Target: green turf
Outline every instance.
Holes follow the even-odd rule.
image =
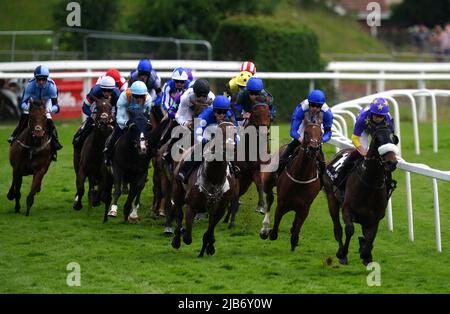
[[[11,178],[6,139],[14,126],[9,123],[0,127],[0,293],[295,293],[448,293],[450,246],[449,183],[439,183],[440,195],[443,253],[438,253],[435,248],[432,185],[431,180],[412,174],[415,236],[415,243],[408,240],[404,177],[402,170],[394,173],[400,184],[393,197],[394,232],[387,231],[386,218],[382,221],[373,252],[375,261],[381,264],[381,287],[367,287],[366,278],[369,273],[359,260],[357,237],[361,232],[358,224],[350,246],[349,266],[339,266],[334,255],[337,248],[324,196],[321,192],[312,207],[301,233],[299,246],[294,252],[290,252],[289,231],[293,218],[292,211],[282,219],[278,241],[261,240],[258,235],[263,216],[255,213],[256,195],[254,188],[242,198],[243,204],[237,216],[237,228],[229,231],[221,222],[216,229],[216,255],[197,258],[201,245],[201,237],[207,226],[206,220],[194,222],[193,242],[189,247],[183,243],[178,251],[170,246],[171,239],[163,235],[162,219],[151,216],[149,208],[152,200],[151,183],[144,190],[141,211],[142,221],[136,225],[124,224],[121,210],[118,218],[102,224],[102,206],[89,210],[85,206],[79,213],[71,209],[75,191],[71,138],[77,127],[75,123],[57,122],[57,126],[64,146],[57,163],[52,163],[43,183],[42,190],[37,196],[29,217],[25,217],[23,208],[21,214],[14,214],[14,205],[6,197]],[[423,156],[414,157],[410,122],[402,123],[404,156],[407,160],[422,161],[441,169],[450,169],[450,127],[448,123],[439,123],[440,151],[437,156],[431,152],[431,124],[420,124]],[[78,262],[81,268],[81,287],[66,286],[67,266],[71,262]],[[22,193],[22,207],[29,189],[30,178],[25,178]],[[286,143],[288,126],[283,124],[281,133]],[[326,144],[327,158],[335,149]],[[329,256],[333,259],[329,267],[323,263]]]

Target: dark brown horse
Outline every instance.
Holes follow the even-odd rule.
[[[327,198],[330,214],[333,221],[335,238],[339,244],[339,248],[336,255],[341,264],[348,264],[347,256],[350,240],[354,232],[354,227],[353,222],[359,223],[362,228],[363,236],[359,238],[360,250],[360,256],[365,266],[372,261],[372,251],[375,238],[380,220],[384,217],[388,199],[386,183],[386,175],[395,169],[397,162],[396,154],[398,153],[398,149],[395,145],[398,143],[398,139],[389,128],[383,128],[378,130],[373,134],[367,155],[364,159],[349,175],[346,183],[343,203],[341,204],[336,196],[332,181],[328,174],[324,174],[324,187]],[[342,216],[345,227],[345,232],[346,236],[345,243],[342,242],[343,232],[339,219],[341,206],[342,204]],[[349,150],[343,150],[337,154],[329,164],[331,165]]]
[[[268,131],[271,122],[270,115],[270,108],[266,103],[262,102],[254,105],[251,111],[251,115],[244,129],[244,133],[240,135],[242,145],[246,145],[243,148],[245,152],[244,160],[238,160],[236,165],[240,168],[239,181],[239,197],[245,194],[248,190],[253,181],[256,186],[258,194],[258,202],[256,211],[264,214],[265,212],[264,205],[264,189],[262,177],[261,166],[262,161],[259,154],[260,150],[260,145],[264,145],[267,153],[268,153]],[[231,205],[224,220],[224,224],[229,222],[229,228],[233,228],[235,224],[235,217],[236,213],[239,208],[239,203],[236,207]],[[253,147],[252,151],[250,148],[251,144]],[[237,211],[232,211],[234,207]],[[245,140],[243,136],[247,136]],[[248,131],[254,131],[254,133]],[[260,138],[262,135],[264,138]]]
[[[80,210],[82,207],[82,198],[84,194],[84,187],[85,179],[88,178],[89,184],[89,194],[88,192],[89,207],[98,206],[100,201],[98,187],[101,187],[102,177],[101,169],[104,161],[103,151],[107,137],[111,134],[113,127],[112,107],[109,99],[96,99],[96,111],[93,115],[94,124],[95,124],[93,131],[88,135],[81,148],[74,148],[74,154],[73,163],[76,176],[76,185],[77,191],[73,205],[74,210]],[[95,190],[97,186],[97,191]]]
[[[46,131],[46,121],[47,121],[45,104],[42,102],[34,102],[30,98],[29,115],[29,120],[28,125],[19,135],[10,147],[9,154],[10,163],[13,169],[13,177],[12,184],[6,198],[10,200],[16,199],[15,210],[17,214],[20,210],[20,205],[22,176],[33,175],[33,178],[30,192],[27,198],[27,207],[26,216],[28,216],[34,201],[35,194],[39,192],[41,188],[41,183],[43,178],[49,167],[51,160],[51,137]]]
[[[294,210],[296,214],[291,229],[291,248],[292,252],[298,244],[300,230],[309,213],[310,206],[318,194],[321,188],[317,163],[322,157],[320,152],[322,140],[322,132],[320,124],[308,122],[305,126],[303,141],[294,152],[294,156],[287,166],[279,176],[277,182],[277,207],[275,212],[274,225],[271,230],[268,229],[269,221],[269,215],[271,203],[268,202],[268,207],[264,221],[264,226],[260,233],[261,238],[265,239],[269,236],[270,240],[276,240],[278,236],[278,228],[283,215],[289,211]],[[268,194],[272,193],[273,185],[265,188]]]
[[[222,122],[218,127],[224,136],[217,136],[208,144],[204,147],[209,147],[204,154],[205,159],[197,169],[192,172],[187,185],[183,186],[181,182],[177,180],[173,185],[172,194],[171,193],[174,214],[177,222],[174,237],[172,241],[172,246],[177,249],[181,246],[181,234],[183,234],[183,242],[188,245],[192,243],[192,225],[194,216],[198,212],[208,212],[209,220],[209,225],[207,230],[203,236],[203,244],[200,252],[199,257],[203,257],[205,250],[208,255],[213,255],[215,252],[214,242],[215,244],[214,229],[217,224],[222,218],[229,205],[233,201],[237,201],[238,190],[237,181],[230,173],[227,160],[224,157],[219,160],[207,157],[215,154],[222,148],[224,154],[227,151],[234,155],[235,137],[235,128],[233,124],[229,122]],[[187,205],[184,216],[185,218],[185,228],[182,228],[183,214],[182,207],[185,203]],[[182,162],[175,170],[176,175]],[[190,150],[185,153],[189,156]]]

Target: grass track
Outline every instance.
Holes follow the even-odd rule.
[[[60,153],[58,162],[52,164],[44,180],[42,191],[37,196],[29,217],[14,214],[13,203],[6,200],[11,178],[6,139],[14,126],[10,124],[0,126],[0,293],[313,293],[448,293],[450,242],[449,184],[439,182],[443,253],[435,251],[432,182],[422,176],[412,175],[415,236],[415,242],[408,241],[407,220],[403,172],[394,173],[400,184],[393,197],[394,232],[387,232],[386,218],[381,223],[374,250],[374,260],[381,264],[381,287],[367,287],[366,277],[369,273],[359,261],[357,238],[361,228],[356,224],[355,237],[351,241],[348,266],[339,266],[334,255],[338,246],[333,237],[331,222],[323,193],[315,200],[301,233],[299,246],[294,253],[290,251],[289,231],[293,218],[292,212],[283,217],[278,241],[261,240],[258,235],[263,216],[255,213],[256,195],[254,188],[243,199],[243,204],[237,218],[237,229],[230,231],[221,223],[216,230],[216,255],[197,258],[201,245],[201,237],[207,226],[206,221],[197,221],[194,225],[192,245],[175,250],[170,245],[171,240],[162,234],[162,220],[153,218],[149,209],[152,199],[150,183],[144,190],[141,211],[142,221],[137,225],[128,225],[122,222],[122,216],[105,224],[101,224],[103,208],[99,207],[89,211],[85,206],[79,213],[71,209],[75,189],[71,141],[77,124],[58,121],[57,125],[64,148]],[[420,125],[423,156],[418,157],[413,154],[411,122],[401,124],[403,140],[404,158],[409,161],[424,162],[439,169],[450,170],[450,125],[440,122],[439,129],[440,138],[439,155],[432,154],[431,124],[425,123]],[[67,266],[72,261],[81,265],[81,287],[66,286]],[[30,178],[25,178],[22,190],[22,207],[29,189]],[[287,143],[288,125],[282,125],[280,134]],[[327,158],[331,157],[335,148],[325,145]],[[324,266],[324,260],[330,256],[333,260],[332,266]]]

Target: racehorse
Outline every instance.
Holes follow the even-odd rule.
[[[128,194],[124,207],[124,220],[130,223],[136,223],[139,219],[137,211],[140,205],[140,196],[147,180],[148,171],[150,160],[154,153],[153,147],[155,140],[151,133],[152,127],[145,113],[138,111],[128,111],[129,117],[127,130],[116,142],[113,149],[112,166],[112,175],[106,175],[103,199],[105,205],[104,222],[107,222],[108,211],[111,201],[111,193],[113,183],[114,185],[114,199],[111,207],[111,211],[117,212],[117,201],[120,196],[122,184],[130,184],[130,188]]]
[[[204,154],[205,159],[198,168],[191,173],[187,185],[183,186],[181,182],[177,180],[173,187],[171,195],[171,200],[176,221],[175,235],[172,241],[172,246],[176,249],[180,248],[181,242],[180,238],[183,233],[183,242],[188,245],[192,243],[192,224],[194,216],[198,212],[208,212],[209,224],[207,231],[203,234],[203,244],[200,252],[199,257],[203,257],[205,250],[208,255],[213,255],[215,252],[214,242],[215,244],[214,230],[215,226],[222,218],[231,201],[237,202],[238,192],[237,180],[230,173],[227,158],[221,158],[210,160],[209,155],[213,155],[222,148],[224,155],[227,151],[234,154],[235,140],[235,126],[230,122],[222,122],[218,126],[223,136],[216,136],[210,143],[205,146],[206,150]],[[182,228],[183,215],[182,206],[186,203],[187,206],[185,212],[185,224],[186,228]],[[182,162],[175,168],[175,175],[176,175]],[[186,155],[190,154],[190,150],[187,150]]]
[[[381,128],[374,133],[366,157],[353,170],[349,175],[345,187],[345,193],[342,205],[335,194],[332,181],[327,171],[324,177],[324,187],[327,198],[330,213],[334,226],[334,236],[339,245],[336,255],[341,264],[348,264],[347,254],[350,240],[354,232],[354,227],[353,222],[361,224],[363,236],[359,238],[360,251],[360,256],[365,266],[372,261],[372,255],[373,243],[375,239],[380,220],[384,217],[388,199],[386,183],[386,175],[396,169],[398,150],[396,144],[398,144],[398,139],[389,128]],[[342,242],[343,232],[339,219],[341,204],[342,206],[342,216],[345,226],[345,232],[346,236],[345,243]],[[345,154],[348,150],[343,150],[338,153],[328,165],[332,165]]]
[[[259,145],[265,144],[267,148],[268,134],[268,130],[271,121],[270,116],[270,109],[267,103],[263,102],[259,102],[252,106],[251,114],[247,124],[245,124],[244,135],[245,136],[246,129],[248,130],[254,128],[257,139],[255,144],[255,137],[251,137],[251,132],[247,132],[250,136],[241,142],[245,145],[245,153],[244,160],[238,160],[236,165],[240,168],[239,181],[239,198],[246,193],[253,181],[255,183],[258,193],[258,203],[256,211],[265,214],[264,205],[265,207],[263,195],[264,189],[262,177],[262,173],[260,168],[262,162],[259,155],[260,149]],[[239,208],[239,202],[236,207],[231,205],[224,220],[224,224],[229,222],[229,228],[233,228],[235,225],[235,215]],[[252,144],[256,152],[250,151],[250,147]],[[266,137],[260,142],[260,136]],[[251,156],[255,154],[257,152],[257,156]],[[232,211],[234,207],[237,211]]]
[[[260,233],[261,238],[265,239],[269,236],[270,240],[276,240],[278,236],[278,231],[280,222],[284,214],[293,209],[296,213],[291,230],[291,250],[294,251],[296,246],[298,246],[299,234],[301,228],[309,213],[310,206],[318,194],[321,188],[319,175],[318,162],[323,158],[320,152],[322,140],[322,132],[320,124],[307,121],[305,127],[302,143],[296,149],[291,160],[278,178],[277,183],[277,206],[274,221],[274,226],[270,231],[268,228],[270,207],[272,203],[268,201],[268,209],[265,216],[264,222],[264,226]],[[272,193],[272,187],[267,188],[267,193]]]
[[[84,194],[84,187],[85,179],[88,178],[89,184],[89,191],[88,196],[89,204],[89,208],[99,205],[100,197],[99,198],[100,191],[96,191],[95,188],[101,186],[102,176],[101,170],[104,160],[103,150],[105,145],[106,140],[111,133],[113,128],[113,124],[112,107],[109,99],[96,99],[96,111],[93,115],[94,125],[94,129],[86,138],[81,148],[74,148],[74,154],[73,163],[76,176],[76,186],[77,190],[73,206],[76,211],[82,209],[82,198]]]
[[[17,214],[20,210],[20,205],[22,176],[33,175],[31,189],[26,201],[27,205],[26,217],[28,216],[34,201],[35,194],[39,192],[41,188],[41,183],[43,178],[49,167],[51,160],[51,135],[47,133],[46,121],[47,123],[46,108],[44,101],[35,102],[30,98],[29,105],[29,118],[28,125],[19,135],[10,147],[9,154],[10,163],[13,169],[13,177],[12,184],[7,195],[8,200],[16,200],[15,210]]]

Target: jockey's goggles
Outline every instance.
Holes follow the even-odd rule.
[[[186,82],[183,80],[174,80],[174,83],[177,84],[183,84]]]
[[[36,80],[39,81],[47,81],[47,77],[42,76],[40,77],[36,77]]]
[[[221,115],[225,115],[226,114],[228,110],[226,109],[214,109],[214,113]]]
[[[102,90],[102,92],[112,93],[113,91],[113,89],[104,88],[100,89]]]
[[[197,94],[195,95],[199,98],[204,97],[205,98],[209,95],[207,94]]]
[[[309,105],[310,107],[321,108],[322,106],[322,104],[310,102]]]
[[[374,118],[383,119],[386,117],[383,115],[375,114],[373,113],[372,115]]]
[[[260,95],[260,92],[258,91],[249,91],[249,93],[248,91],[249,95],[254,95],[255,96]]]
[[[132,97],[137,99],[141,99],[145,98],[146,95],[144,95],[132,94]]]

